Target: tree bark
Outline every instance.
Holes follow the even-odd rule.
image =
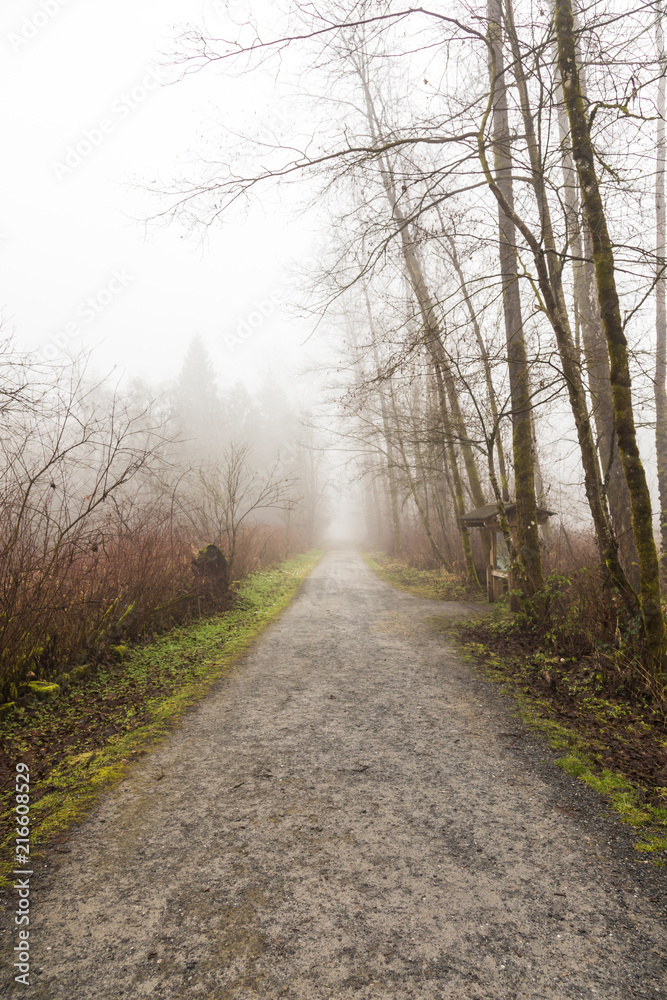
[[[423,526],[432,551],[437,561],[447,568],[448,561],[439,546],[433,534],[427,514],[419,495],[419,491],[411,470],[409,460],[399,425],[394,394],[389,382],[389,394],[396,430],[396,447],[401,459],[408,486],[418,514]]]
[[[666,386],[667,364],[667,315],[665,265],[667,234],[665,203],[665,181],[666,147],[665,124],[667,58],[665,53],[663,27],[664,6],[662,0],[658,1],[656,12],[656,45],[658,52],[660,72],[657,107],[657,160],[655,196],[656,208],[656,366],[655,374],[656,446],[660,511],[661,555],[663,582],[667,577],[667,395]]]
[[[460,445],[473,502],[477,508],[486,503],[472,447],[459,402],[453,375],[442,340],[437,320],[435,306],[428,291],[420,262],[408,232],[406,222],[395,201],[392,206],[393,214],[401,229],[403,252],[409,279],[422,315],[425,345],[430,355],[439,380],[438,385],[442,385],[448,400],[448,412],[452,415],[446,417],[447,431],[451,439],[450,462],[457,459],[453,448],[455,440]],[[482,544],[486,563],[489,557],[490,540],[488,531],[484,530],[482,534]],[[459,512],[459,517],[465,512],[465,508]],[[462,535],[465,553],[466,549],[465,540]],[[470,571],[468,566],[468,575],[470,580]]]
[[[579,358],[572,334],[562,283],[562,263],[556,247],[540,154],[518,40],[514,25],[512,0],[505,0],[507,21],[514,62],[514,72],[530,161],[532,185],[535,193],[541,226],[541,240],[537,239],[504,198],[498,185],[492,185],[492,189],[508,217],[512,219],[529,244],[537,270],[538,282],[545,310],[554,331],[576,429],[584,472],[586,494],[594,524],[600,555],[629,610],[637,611],[637,598],[620,565],[616,539],[612,526],[581,373]],[[488,169],[484,162],[485,171],[488,179]]]
[[[518,545],[527,596],[531,596],[543,587],[543,575],[537,517],[531,423],[531,401],[527,357],[522,320],[515,232],[514,224],[499,203],[499,251],[512,411],[514,464]],[[488,31],[490,84],[493,96],[492,104],[495,181],[507,204],[513,209],[514,204],[509,124],[504,64],[502,48],[502,12],[500,0],[488,0]]]
[[[624,332],[615,277],[614,255],[595,169],[595,157],[579,78],[571,0],[555,0],[555,26],[558,45],[558,62],[570,128],[572,151],[577,170],[587,225],[590,231],[600,311],[608,349],[616,431],[623,469],[630,494],[633,529],[638,552],[640,576],[640,602],[644,631],[656,679],[664,677],[667,637],[661,604],[659,562],[653,533],[651,499],[638,447],[633,408],[627,343]]]
[[[466,577],[469,585],[480,586],[474,563],[469,530],[461,518],[465,513],[465,500],[462,481],[455,450],[451,424],[447,402],[447,396],[441,371],[438,365],[434,365],[434,373],[436,381],[444,441],[450,473],[452,477],[457,515],[457,522],[466,570]]]
[[[437,475],[433,488],[434,498],[443,539],[443,544],[453,565],[456,559],[450,539],[454,533],[460,540],[460,526],[453,482],[449,466],[447,451],[444,440],[435,375],[427,384],[432,427],[430,435],[432,451],[432,463]],[[443,502],[445,497],[450,501],[447,505]]]
[[[577,339],[582,343],[597,440],[596,445],[600,460],[613,531],[617,540],[620,560],[625,575],[636,590],[639,586],[638,557],[632,527],[630,496],[625,478],[615,433],[613,405],[608,353],[597,300],[594,268],[589,234],[587,230],[582,234],[580,222],[580,206],[576,170],[569,147],[569,128],[562,96],[562,88],[558,82],[556,93],[564,190],[563,198],[572,265],[575,318],[578,334]]]

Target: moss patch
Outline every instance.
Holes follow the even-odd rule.
[[[60,694],[60,686],[55,683],[36,681],[31,681],[27,686],[29,691],[37,698],[42,701],[52,699],[56,697]]]
[[[216,681],[225,674],[267,624],[294,599],[302,583],[321,557],[320,552],[311,552],[288,560],[276,568],[252,575],[244,581],[230,611],[178,628],[153,640],[124,650],[123,661],[81,672],[78,683],[55,697],[17,710],[3,719],[3,745],[0,755],[2,781],[0,887],[7,886],[6,874],[13,868],[14,832],[13,798],[15,765],[20,760],[30,767],[31,821],[31,849],[33,857],[44,845],[82,819],[104,790],[119,781],[134,760],[161,742],[189,707],[205,696]]]

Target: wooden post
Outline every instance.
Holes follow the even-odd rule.
[[[510,610],[513,612],[517,612],[521,610],[521,604],[519,598],[515,595],[510,595],[509,602]],[[516,579],[510,567],[508,574],[508,588],[510,592],[518,588]],[[513,544],[516,550],[518,547],[518,537],[516,525],[510,525],[510,532]]]
[[[494,570],[496,566],[496,536],[494,530],[490,531],[491,542],[489,552],[489,564],[487,567],[487,599],[489,603],[495,603],[495,581]]]

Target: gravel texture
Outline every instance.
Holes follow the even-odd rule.
[[[67,854],[52,854],[36,881],[32,899],[30,987],[12,983],[12,973],[2,972],[0,996],[79,1000],[157,997],[231,998],[477,1000],[667,997],[664,870],[639,863],[630,832],[609,816],[595,795],[553,766],[553,753],[510,714],[511,703],[461,661],[428,624],[430,616],[475,613],[476,607],[426,601],[394,590],[374,576],[355,552],[332,551],[318,565],[294,603],[164,744],[134,767],[130,775],[70,837]],[[5,959],[16,942],[11,928],[2,946]]]

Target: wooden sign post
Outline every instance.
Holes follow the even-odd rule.
[[[515,589],[514,582],[511,577],[509,554],[501,528],[497,504],[488,504],[466,513],[460,519],[469,528],[480,528],[489,530],[491,539],[489,562],[486,573],[488,603],[493,603],[500,598],[505,591]],[[513,544],[517,547],[516,520],[516,504],[510,502],[504,506]],[[556,513],[545,508],[537,507],[537,519],[539,524],[544,524]],[[510,606],[513,611],[518,610],[518,602],[510,600]]]

